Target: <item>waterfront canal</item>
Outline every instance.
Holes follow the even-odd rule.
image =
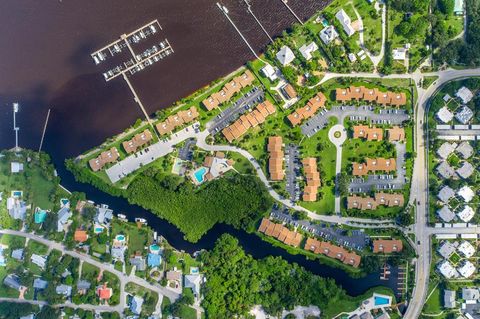
[[[214,80],[231,72],[247,61],[253,59],[253,55],[216,6],[214,0],[154,0],[132,1],[125,0],[81,1],[67,1],[5,0],[0,2],[0,27],[2,31],[0,42],[0,148],[10,148],[14,146],[11,103],[18,101],[22,105],[17,120],[20,130],[20,146],[34,149],[38,148],[47,109],[52,108],[43,148],[51,155],[64,185],[71,190],[86,192],[88,198],[100,203],[107,203],[117,212],[126,213],[130,219],[141,216],[176,248],[190,252],[213,247],[215,240],[223,233],[230,233],[237,237],[245,250],[258,259],[269,255],[280,256],[291,262],[296,262],[317,275],[334,278],[350,295],[357,295],[374,286],[385,285],[396,289],[396,280],[380,281],[377,273],[358,279],[351,279],[345,272],[288,253],[263,241],[258,237],[225,225],[217,225],[196,244],[185,241],[178,229],[141,208],[128,204],[126,200],[107,195],[86,184],[77,183],[63,165],[64,158],[75,156],[122,131],[142,115],[124,81],[118,79],[107,84],[89,54],[130,30],[156,18],[163,27],[163,36],[167,38],[175,50],[173,55],[132,77],[131,81],[150,114],[167,106]],[[280,0],[252,0],[252,9],[272,36],[278,35],[296,20]],[[269,40],[248,12],[244,0],[225,0],[221,2],[229,9],[231,17],[257,52],[261,52]],[[329,0],[290,0],[289,4],[299,17],[305,19],[324,7]]]

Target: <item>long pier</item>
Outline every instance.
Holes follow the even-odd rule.
[[[226,7],[221,5],[217,2],[216,4],[217,6],[222,12],[226,17],[246,44],[251,51],[257,59],[261,59],[260,58],[240,31],[235,24],[231,19],[228,14],[228,11]]]
[[[287,8],[297,20],[302,26],[303,24],[302,20],[298,17],[288,4],[288,0],[279,0],[282,1]]]
[[[49,120],[50,112],[51,111],[49,108],[48,110],[45,122],[43,129],[42,135],[39,147],[39,153],[41,150],[43,145],[44,137],[46,132],[47,126]]]
[[[19,104],[17,103],[13,103],[13,129],[15,133],[15,149],[16,153],[19,149],[18,142],[18,132],[20,128],[16,126],[16,114],[19,110]]]
[[[262,24],[253,12],[251,8],[251,5],[248,0],[244,0],[247,6],[247,9],[254,18],[259,26],[260,26],[263,31],[267,36],[270,40],[272,42],[274,41]]]

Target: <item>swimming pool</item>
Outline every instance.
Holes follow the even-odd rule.
[[[150,246],[151,253],[152,252],[157,252],[161,249],[160,248],[158,245],[154,244]]]
[[[117,235],[116,238],[118,241],[124,241],[125,240],[125,236],[123,235]]]
[[[22,191],[13,191],[12,193],[13,197],[22,197]]]
[[[381,296],[374,296],[374,305],[377,306],[389,305],[390,303],[390,298]]]
[[[205,167],[202,167],[200,168],[194,172],[194,176],[197,182],[199,183],[203,183],[204,179],[204,176],[207,170]]]
[[[96,233],[97,234],[102,232],[103,231],[103,227],[95,227],[94,229],[94,233]]]

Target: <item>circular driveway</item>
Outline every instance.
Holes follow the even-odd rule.
[[[342,124],[337,124],[330,128],[330,129],[328,133],[328,136],[331,142],[337,147],[341,147],[345,141],[347,137],[347,133],[345,128]]]

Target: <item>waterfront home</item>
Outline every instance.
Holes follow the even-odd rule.
[[[103,152],[97,157],[89,160],[89,164],[91,169],[95,172],[96,172],[102,169],[105,165],[116,162],[120,156],[118,149],[115,147],[113,147],[108,150]]]
[[[335,16],[342,26],[344,30],[348,37],[352,36],[355,32],[355,30],[352,25],[350,17],[347,14],[342,8],[341,10],[337,12]]]
[[[151,268],[160,266],[161,264],[161,255],[157,254],[149,253],[147,257],[147,263],[148,267],[152,267]]]
[[[193,292],[194,296],[197,300],[200,296],[200,292],[202,277],[200,274],[190,274],[184,276],[184,288],[191,288]]]
[[[151,141],[153,137],[152,134],[149,129],[145,129],[144,131],[135,135],[132,139],[122,142],[122,145],[125,151],[129,154],[131,153],[135,153],[137,150]]]
[[[72,215],[72,214],[67,206],[65,206],[61,208],[57,214],[57,232],[60,232],[65,231],[69,223],[69,220]]]
[[[376,253],[383,253],[387,254],[392,253],[397,253],[402,251],[403,249],[403,242],[400,240],[393,239],[389,240],[381,239],[379,240],[374,240],[373,243],[373,252]]]
[[[156,124],[156,128],[160,135],[171,134],[175,129],[184,125],[192,122],[199,117],[199,113],[195,106],[193,106],[188,109],[184,111],[179,111],[177,114],[171,115],[164,121]]]
[[[295,56],[293,52],[288,46],[285,45],[280,48],[280,50],[276,53],[276,57],[282,66],[286,66],[290,64],[295,58]]]
[[[333,25],[329,25],[320,31],[319,35],[321,39],[324,43],[326,45],[328,45],[333,41],[339,36],[334,26]]]
[[[347,251],[346,249],[327,242],[321,242],[316,239],[312,238],[307,238],[305,244],[304,249],[312,252],[316,254],[322,254],[328,257],[339,260],[344,264],[349,265],[355,268],[359,267],[361,261],[361,257],[355,253]]]
[[[23,171],[24,168],[23,163],[15,162],[11,162],[11,173],[13,174],[18,173],[22,171]]]
[[[115,235],[111,248],[111,255],[113,259],[123,260],[124,258],[125,251],[127,250],[126,238],[124,234],[120,234],[116,236]]]
[[[273,237],[286,244],[295,247],[299,246],[303,238],[303,237],[299,232],[289,230],[289,229],[281,224],[277,224],[270,221],[269,219],[263,218],[259,227],[258,231],[265,234],[265,235]]]
[[[272,65],[268,64],[261,69],[262,74],[266,77],[271,81],[273,82],[277,80],[278,78],[277,71]]]
[[[109,227],[110,222],[113,218],[113,210],[108,208],[110,207],[109,206],[105,204],[101,204],[101,205],[96,207],[96,214],[94,218],[94,222],[101,225],[105,227]]]

